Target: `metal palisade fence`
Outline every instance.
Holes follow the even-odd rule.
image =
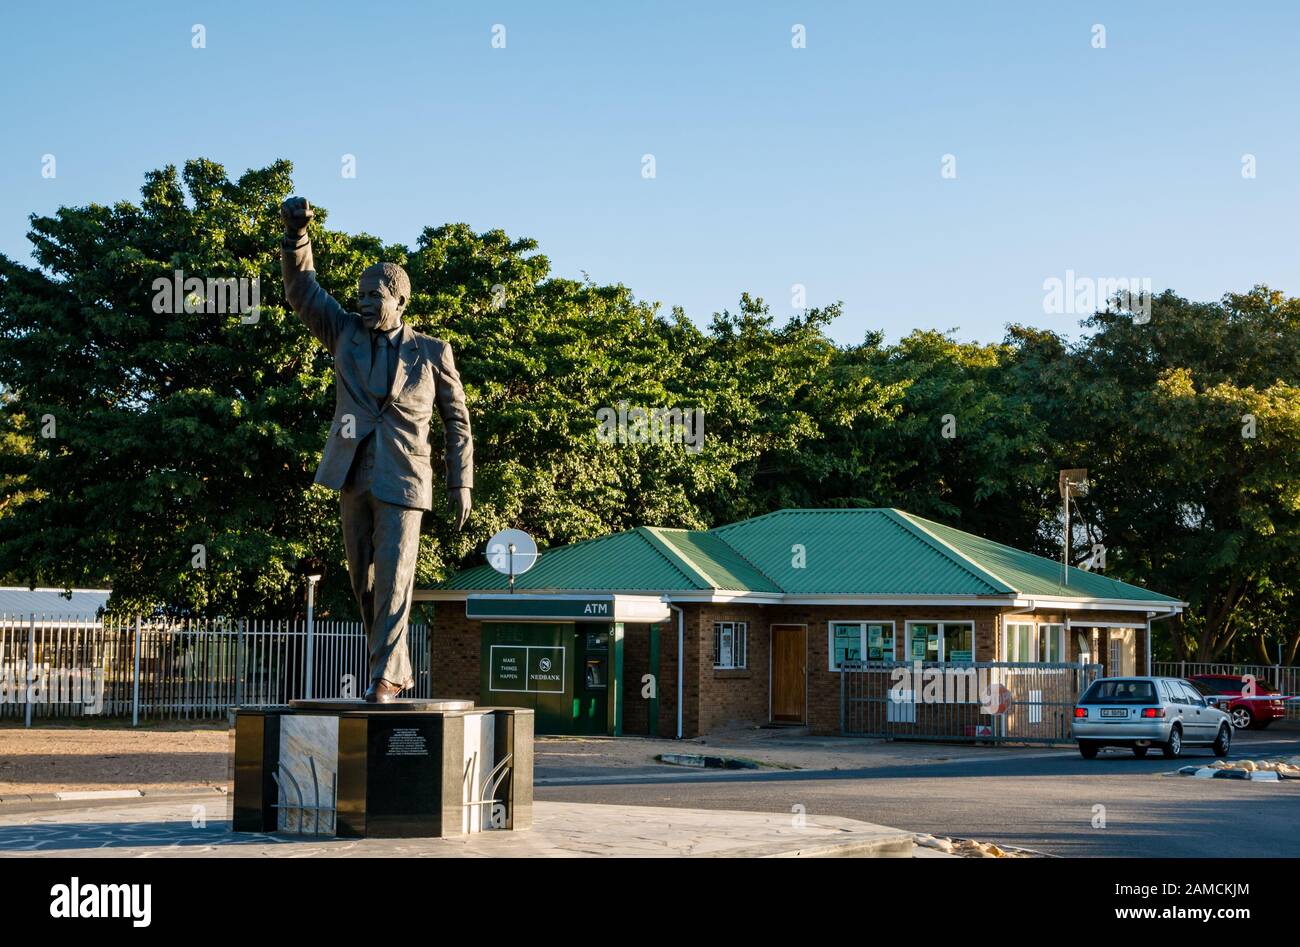
[[[841,666],[840,729],[846,735],[918,740],[1060,744],[1070,742],[1073,711],[1079,695],[1100,674],[1101,666],[1063,663],[949,662],[847,662]]]
[[[31,614],[0,616],[0,718],[65,718],[100,715],[141,719],[194,719],[222,717],[232,707],[282,707],[295,698],[359,698],[367,686],[367,639],[361,622],[315,621],[309,632],[306,621],[243,619],[171,619],[130,617],[78,618]],[[412,624],[407,631],[416,685],[406,696],[430,696],[427,626]]]
[[[1300,720],[1300,699],[1295,699],[1300,693],[1300,666],[1197,662],[1156,662],[1155,675],[1183,678],[1199,675],[1227,675],[1240,678],[1244,685],[1249,677],[1257,682],[1273,688],[1280,696],[1292,698],[1286,702],[1286,715],[1288,720]]]

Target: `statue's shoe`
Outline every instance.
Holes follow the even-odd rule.
[[[402,686],[382,678],[379,682],[373,683],[363,696],[364,701],[370,703],[388,703],[393,701],[401,691],[414,684],[413,680]]]

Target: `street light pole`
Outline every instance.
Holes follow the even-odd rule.
[[[1072,468],[1058,471],[1058,487],[1063,500],[1063,519],[1064,531],[1063,540],[1061,585],[1066,588],[1069,584],[1070,520],[1070,499],[1074,496],[1087,496],[1088,490],[1087,468]]]
[[[314,699],[314,587],[320,576],[310,574],[307,578],[309,583],[307,608],[306,657],[306,682],[305,695],[307,699]]]
[[[1067,477],[1065,481],[1064,512],[1064,526],[1061,586],[1068,586],[1068,565],[1070,542],[1070,511],[1069,506],[1071,481]]]

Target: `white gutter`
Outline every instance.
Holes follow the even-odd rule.
[[[582,590],[576,589],[553,590],[530,589],[527,594],[539,597],[629,596],[642,597],[671,596],[674,601],[704,604],[739,603],[761,605],[827,605],[905,607],[991,607],[1010,606],[1018,608],[1031,604],[1038,608],[1055,608],[1065,610],[1096,610],[1149,612],[1158,605],[1176,610],[1187,607],[1188,603],[1179,601],[1167,604],[1131,599],[1064,598],[1053,596],[1023,597],[1017,594],[992,596],[869,596],[834,594],[794,594],[711,591],[601,589]],[[471,594],[476,596],[498,594],[501,590],[417,590],[412,595],[413,601],[463,601]]]
[[[1093,599],[1050,596],[1036,596],[1031,601],[1040,609],[1055,609],[1079,611],[1097,610],[1112,611],[1132,611],[1149,612],[1156,608],[1170,608],[1174,614],[1186,607],[1189,603],[1181,601],[1166,603],[1159,603],[1135,599]],[[1019,604],[1030,600],[1018,597],[1015,602]]]
[[[1172,609],[1166,613],[1148,614],[1145,626],[1145,676],[1152,676],[1151,628],[1152,622],[1169,618],[1180,613],[1181,609]]]

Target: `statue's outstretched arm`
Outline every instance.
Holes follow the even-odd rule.
[[[335,353],[338,340],[351,317],[345,308],[319,285],[315,275],[312,248],[307,228],[314,213],[305,198],[293,197],[283,203],[281,213],[285,226],[285,234],[282,244],[282,268],[287,302],[299,316],[312,334],[328,348],[331,353]]]

